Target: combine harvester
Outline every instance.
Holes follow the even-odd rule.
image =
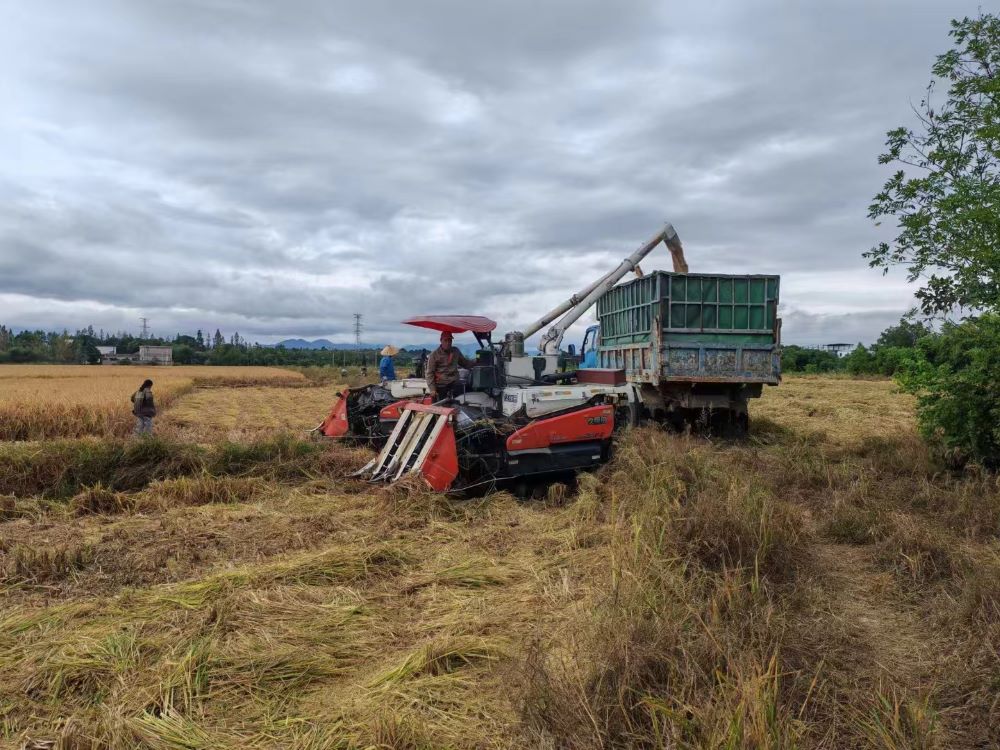
[[[406,324],[453,333],[473,332],[479,344],[467,391],[458,398],[431,404],[426,381],[414,377],[340,393],[327,419],[316,430],[326,437],[371,440],[381,452],[355,475],[375,481],[393,482],[411,474],[421,475],[435,491],[463,490],[506,483],[517,485],[595,467],[609,460],[614,430],[648,421],[672,424],[701,423],[718,430],[741,432],[748,428],[747,399],[760,396],[764,385],[780,383],[780,320],[777,316],[779,277],[689,274],[678,234],[669,224],[615,268],[522,330],[509,332],[498,342],[493,342],[494,321],[478,316],[429,316],[409,319]],[[563,372],[560,347],[566,330],[596,303],[599,323],[595,366]],[[662,241],[672,253],[674,272],[641,273],[638,264]],[[524,340],[547,327],[535,356],[525,354]],[[637,279],[615,286],[629,272],[636,272]]]

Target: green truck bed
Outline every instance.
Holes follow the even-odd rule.
[[[658,271],[612,288],[597,301],[597,315],[600,325],[600,338],[597,349],[599,367],[624,368],[630,381],[657,384],[663,382],[762,383],[777,384],[780,380],[780,321],[777,316],[779,276],[769,275],[678,274]]]

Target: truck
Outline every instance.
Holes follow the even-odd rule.
[[[598,368],[624,370],[626,381],[639,385],[645,417],[678,425],[693,421],[710,422],[714,425],[745,432],[748,425],[747,399],[761,396],[764,385],[778,385],[781,379],[780,350],[781,321],[778,315],[780,277],[776,275],[732,275],[657,271],[610,288],[597,301],[599,328],[596,356]]]

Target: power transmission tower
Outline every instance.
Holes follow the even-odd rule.
[[[148,318],[144,317],[139,318],[142,322],[141,338],[143,339],[148,338],[149,331],[148,324]]]
[[[362,322],[363,315],[360,313],[353,313],[354,321],[354,330],[356,343],[360,349],[361,341],[361,335],[363,327]]]

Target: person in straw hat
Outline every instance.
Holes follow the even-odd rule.
[[[393,356],[397,354],[400,350],[392,345],[387,345],[381,351],[382,358],[379,364],[379,375],[383,384],[396,378],[394,367]]]

